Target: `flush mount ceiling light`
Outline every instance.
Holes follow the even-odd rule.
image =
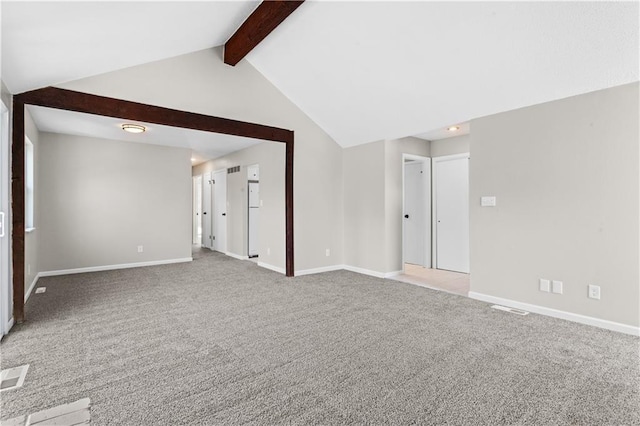
[[[448,131],[453,132],[457,131],[461,128],[458,126],[451,126],[447,128]]]
[[[127,132],[137,134],[142,133],[146,131],[146,129],[144,126],[133,124],[122,124],[122,129]]]

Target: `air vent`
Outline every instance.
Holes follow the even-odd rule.
[[[85,398],[75,402],[58,406],[34,413],[29,415],[24,415],[1,422],[3,426],[35,426],[58,425],[66,425],[71,426],[91,424],[91,403],[89,398]]]
[[[240,172],[240,166],[235,166],[227,169],[228,174],[230,174]]]
[[[0,373],[0,391],[4,391],[14,389],[22,386],[24,382],[27,372],[29,364],[21,366],[3,370]]]
[[[529,314],[529,312],[522,310],[517,309],[503,306],[499,305],[492,305],[491,308],[498,310],[499,310],[512,313],[523,316]]]
[[[46,291],[46,287],[38,287],[35,292],[36,294],[45,293]]]

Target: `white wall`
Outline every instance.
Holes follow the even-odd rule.
[[[13,290],[12,286],[11,243],[12,228],[11,201],[9,194],[11,183],[11,165],[8,156],[0,156],[0,161],[2,161],[2,174],[3,186],[0,190],[2,193],[0,200],[0,210],[5,211],[5,237],[0,240],[0,255],[2,255],[2,259],[0,259],[0,283],[7,286],[0,290],[0,302],[2,306],[0,310],[2,314],[0,329],[0,333],[9,331],[5,328],[13,317],[13,305],[12,300]],[[6,151],[10,154],[11,138],[11,132],[12,100],[11,95],[3,82],[0,79],[0,95],[2,100],[9,112],[8,123],[9,131],[7,140],[3,141],[6,145]]]
[[[639,89],[635,83],[473,120],[471,127],[470,195],[471,247],[471,291],[633,326],[640,324],[639,227]],[[564,284],[564,295],[538,291],[538,278],[561,280]],[[497,195],[497,207],[481,208],[478,201],[482,195]],[[599,301],[587,298],[588,284],[601,285],[602,297]]]
[[[40,270],[50,271],[191,258],[191,173],[190,150],[93,138],[46,133],[42,133],[40,139],[39,188],[37,195],[40,213],[38,222]],[[138,244],[145,248],[141,254],[137,252]]]
[[[466,153],[470,152],[470,144],[471,136],[469,134],[439,140],[431,141],[430,143],[431,157],[438,157],[442,156]]]
[[[327,134],[246,61],[242,61],[235,67],[226,66],[221,60],[221,47],[201,51],[166,60],[142,65],[61,85],[65,88],[162,106],[290,129],[295,132],[294,172],[295,180],[294,190],[295,270],[302,270],[322,267],[342,263],[343,208],[342,203],[342,150]],[[284,245],[275,240],[265,242],[279,252],[273,256],[284,258]],[[328,247],[333,255],[326,258],[325,251]]]
[[[260,167],[260,198],[264,204],[260,207],[259,226],[259,261],[276,268],[284,269],[285,265],[284,247],[285,243],[285,203],[284,190],[285,176],[284,172],[285,160],[285,144],[272,142],[263,143],[193,167],[192,174],[196,176],[208,172],[226,169],[230,167],[241,166],[241,171],[227,175],[227,198],[228,202],[227,219],[227,249],[230,253],[243,257],[248,255],[248,220],[247,167],[258,163]]]
[[[41,230],[40,229],[42,210],[38,197],[41,192],[41,188],[42,180],[40,174],[39,168],[43,161],[42,153],[40,147],[40,134],[27,108],[25,108],[25,134],[33,144],[34,152],[34,229],[25,234],[25,263],[24,267],[25,285],[25,295],[34,283],[38,273],[41,271],[40,266],[38,251]]]

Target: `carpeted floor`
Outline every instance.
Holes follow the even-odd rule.
[[[201,253],[192,263],[44,278],[37,285],[47,287],[46,293],[32,295],[26,310],[28,321],[18,326],[1,342],[2,368],[31,364],[23,388],[1,393],[2,420],[85,398],[92,399],[92,424],[145,425],[319,424],[580,425],[640,425],[639,338],[532,314],[524,317],[489,309],[489,305],[460,296],[343,271],[289,279],[246,261],[239,261],[214,253]]]

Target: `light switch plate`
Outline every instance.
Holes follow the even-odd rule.
[[[546,279],[540,279],[539,282],[539,290],[545,292],[550,292],[550,284],[551,284],[550,280]]]
[[[552,292],[558,294],[563,294],[563,282],[561,281],[552,280]]]
[[[481,206],[486,207],[492,207],[496,206],[496,197],[494,196],[485,196],[481,197]]]

